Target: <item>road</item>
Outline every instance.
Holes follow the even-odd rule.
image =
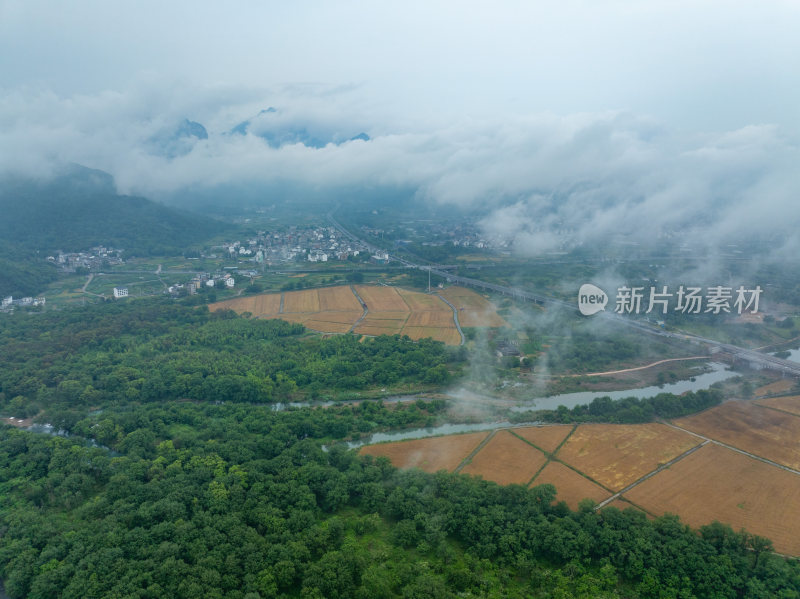
[[[624,326],[631,327],[647,334],[676,340],[693,342],[708,347],[711,353],[724,352],[736,359],[746,362],[752,367],[776,370],[784,374],[800,378],[800,363],[796,363],[753,350],[686,333],[668,331],[664,329],[610,312],[600,312],[596,317]],[[491,291],[520,300],[529,301],[539,305],[567,309],[574,312],[576,308],[574,304],[518,288],[499,285],[468,277],[459,276],[440,269],[437,265],[422,265],[397,255],[392,254],[357,237],[351,233],[336,220],[331,212],[327,217],[334,227],[345,237],[368,248],[372,253],[382,252],[388,254],[389,258],[407,267],[427,271],[440,277],[451,283]]]

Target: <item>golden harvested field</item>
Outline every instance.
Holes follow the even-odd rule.
[[[440,291],[440,295],[447,299],[457,308],[482,310],[493,305],[488,300],[474,291],[463,287],[449,287]]]
[[[429,472],[435,472],[442,469],[453,471],[487,436],[488,432],[471,433],[379,444],[362,447],[359,453],[387,457],[395,467],[408,468],[416,467]]]
[[[406,334],[413,339],[428,337],[453,345],[459,345],[462,339],[455,326],[452,309],[438,296],[392,287],[362,286],[355,287],[368,308],[368,314],[353,332],[364,335]],[[253,296],[228,300],[211,304],[209,309],[232,309],[239,313],[247,311],[258,317],[269,318],[280,318],[291,322],[302,323],[319,332],[342,333],[349,331],[363,313],[362,306],[349,286],[332,287]],[[463,290],[473,304],[488,303],[482,297],[467,290]],[[283,312],[279,313],[282,294],[283,298]]]
[[[320,311],[320,306],[318,293],[318,289],[309,289],[305,290],[285,292],[284,297],[284,313],[307,313]]]
[[[450,345],[459,345],[461,342],[461,337],[456,328],[430,327],[413,327],[405,326],[400,333],[403,335],[407,335],[412,339],[416,340],[428,337],[438,340]]]
[[[763,407],[752,401],[730,401],[699,414],[675,420],[675,424],[684,428],[795,469],[800,470],[800,418]]]
[[[445,311],[452,315],[452,309],[437,296],[413,291],[406,290],[401,288],[397,288],[398,293],[403,299],[412,311]]]
[[[387,326],[385,323],[383,326],[379,326],[371,324],[366,324],[362,321],[354,330],[353,332],[358,334],[375,336],[384,335],[390,335],[399,334],[401,329],[401,325],[395,326]]]
[[[787,397],[783,397],[759,400],[756,402],[760,405],[794,414],[800,416],[800,396],[791,396]]]
[[[479,294],[471,290],[460,287],[450,287],[443,290],[439,293],[456,307],[460,325],[468,327],[501,327],[507,325],[506,321],[498,315],[496,306]]]
[[[341,323],[346,323],[351,327],[360,317],[362,313],[354,311],[328,311],[326,312],[320,312],[309,315],[313,318],[312,319],[320,322]]]
[[[557,493],[556,500],[566,502],[570,508],[576,509],[580,500],[585,498],[589,498],[599,502],[610,496],[609,492],[559,462],[551,461],[533,481],[531,487],[547,483],[555,485]]]
[[[717,520],[731,525],[735,531],[745,527],[748,532],[772,539],[776,551],[793,555],[800,555],[800,518],[796,517],[800,501],[800,476],[713,444],[709,444],[634,488],[626,494],[627,498],[656,515],[668,512],[678,514],[683,521],[695,527]]]
[[[795,386],[795,381],[792,379],[782,379],[755,389],[754,396],[759,397],[787,392]]]
[[[347,286],[338,286],[336,287],[322,288],[318,289],[319,307],[321,311],[355,311],[360,314],[364,311],[351,289]]]
[[[513,432],[548,452],[553,452],[572,429],[572,425],[547,425],[549,426],[514,428]]]
[[[312,314],[302,313],[285,313],[274,315],[266,316],[263,318],[270,319],[280,319],[284,320],[288,322],[299,323],[303,324],[308,320],[314,316]]]
[[[405,322],[409,316],[409,311],[402,312],[394,311],[374,311],[370,310],[364,320],[382,321],[381,320]]]
[[[606,505],[603,509],[609,508],[613,507],[623,511],[627,509],[633,509],[643,513],[643,511],[641,508],[633,504],[621,497],[619,497]]]
[[[485,479],[494,481],[500,484],[519,484],[526,485],[537,471],[544,465],[546,458],[544,454],[513,435],[507,431],[499,431],[472,459],[460,472],[481,476]]]
[[[619,425],[589,424],[579,426],[558,452],[558,458],[585,473],[609,489],[619,491],[654,469],[700,443],[701,439],[659,423],[648,423],[636,425]]]
[[[356,286],[355,288],[370,312],[410,312],[409,307],[394,287]]]
[[[315,331],[327,333],[345,333],[349,331],[352,326],[352,322],[333,322],[324,320],[320,320],[312,317],[317,315],[310,315],[313,316],[302,323],[308,328]]]
[[[279,312],[281,294],[264,294],[252,296],[236,298],[224,301],[212,303],[208,306],[210,311],[222,309],[231,309],[238,313],[250,312],[256,317],[275,314]]]
[[[406,326],[432,326],[450,328],[455,328],[455,324],[452,310],[448,308],[447,311],[426,311],[412,312],[407,321]]]

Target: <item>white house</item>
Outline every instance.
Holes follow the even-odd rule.
[[[225,280],[225,286],[229,288],[233,288],[235,284],[235,281],[233,277],[227,277]]]
[[[119,298],[126,297],[130,294],[129,293],[127,288],[120,288],[114,287],[113,290],[113,297],[115,298]]]

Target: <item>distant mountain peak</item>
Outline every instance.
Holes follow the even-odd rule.
[[[370,137],[364,132],[353,135],[339,131],[331,131],[330,127],[308,124],[291,123],[268,115],[281,114],[274,106],[260,111],[258,114],[239,123],[228,132],[232,135],[245,135],[249,133],[266,141],[270,147],[277,148],[287,145],[298,144],[313,148],[322,148],[330,144],[338,145],[350,141],[370,141]]]
[[[208,139],[208,135],[207,131],[203,125],[197,122],[186,119],[185,118],[183,122],[178,126],[175,132],[175,137],[195,137],[198,139]]]

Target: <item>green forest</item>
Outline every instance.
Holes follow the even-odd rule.
[[[458,376],[467,361],[463,350],[428,340],[417,342],[398,336],[364,340],[348,335],[321,338],[292,323],[249,319],[166,300],[145,300],[128,303],[107,303],[61,311],[0,316],[0,413],[34,417],[61,430],[63,437],[0,426],[0,576],[10,597],[134,597],[285,598],[626,597],[800,597],[800,564],[771,553],[770,541],[715,523],[694,531],[671,515],[652,520],[636,510],[594,509],[588,500],[576,512],[557,502],[553,486],[503,486],[464,475],[395,470],[386,460],[360,456],[346,443],[378,431],[433,425],[446,407],[440,400],[392,404],[378,400],[278,409],[277,401],[365,395],[384,389],[437,388]],[[614,416],[612,407],[602,403],[588,409],[598,418]],[[663,399],[653,405],[654,412],[681,408]]]

